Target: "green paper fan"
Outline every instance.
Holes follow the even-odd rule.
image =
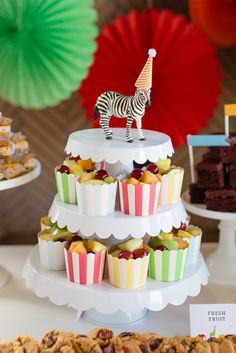
[[[73,91],[77,89],[80,84],[93,60],[93,54],[96,48],[95,38],[97,34],[95,23],[97,16],[92,0],[0,0],[0,96],[11,103],[26,108],[43,108],[47,106],[52,106],[69,97]]]

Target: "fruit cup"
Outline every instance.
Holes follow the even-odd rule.
[[[184,237],[183,239],[188,242],[189,246],[189,249],[187,259],[187,266],[190,265],[195,265],[197,262],[199,258],[200,250],[202,235],[202,230],[198,227],[192,225],[188,225],[186,228],[186,231],[191,234],[191,237]]]
[[[177,281],[182,279],[184,275],[186,265],[186,261],[188,253],[188,243],[184,242],[180,239],[179,243],[185,243],[183,248],[178,248],[178,241],[174,241],[161,241],[156,243],[161,245],[158,245],[154,248],[150,249],[149,276],[153,279],[159,281],[168,282],[173,281]],[[170,248],[173,248],[173,250],[169,250],[167,247],[170,242]],[[151,247],[151,242],[149,246]]]
[[[117,187],[117,181],[112,177],[106,174],[105,170],[99,170],[95,174],[83,175],[80,177],[76,183],[76,187],[77,197],[80,202],[78,203],[79,213],[91,216],[103,216],[108,215],[114,212],[115,206]],[[100,177],[100,173],[102,178],[98,179],[94,177]]]
[[[59,198],[62,202],[71,204],[75,204],[77,203],[76,190],[75,184],[78,177],[83,172],[82,170],[77,173],[71,173],[69,168],[65,165],[62,165],[55,168],[55,174],[57,189],[59,197]]]
[[[38,240],[39,248],[40,262],[42,267],[49,270],[55,270],[60,271],[65,270],[64,247],[67,240],[73,237],[73,234],[67,231],[67,229],[57,229],[55,224],[54,227],[50,229],[45,229],[38,233]]]
[[[99,282],[103,279],[104,275],[106,261],[106,257],[107,251],[105,246],[98,242],[91,240],[87,240],[83,241],[79,241],[74,244],[75,248],[71,248],[70,242],[66,243],[64,249],[67,277],[71,282],[76,283],[83,285],[95,284]],[[98,249],[87,248],[90,243],[92,247],[94,244],[100,248]]]
[[[114,286],[119,288],[123,288],[132,289],[141,287],[145,285],[146,281],[149,263],[149,248],[146,244],[141,246],[143,247],[132,252],[128,250],[122,250],[124,251],[117,250],[117,245],[116,245],[109,248],[108,255],[108,268],[109,282]],[[139,239],[131,239],[131,241],[142,241]],[[137,256],[131,255],[130,259],[130,254],[137,254]]]
[[[157,212],[159,194],[160,190],[161,184],[155,175],[154,176],[157,181],[148,183],[148,179],[146,182],[137,182],[137,179],[132,177],[127,180],[127,175],[121,175],[119,178],[119,195],[120,199],[121,211],[126,214],[136,216],[146,216],[154,214]],[[146,174],[150,175],[153,173],[148,173]]]
[[[160,194],[158,202],[159,205],[173,204],[179,202],[180,198],[183,180],[184,170],[181,168],[176,168],[172,167],[161,176],[161,185]]]

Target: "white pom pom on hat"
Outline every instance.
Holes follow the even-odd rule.
[[[152,48],[148,50],[148,55],[151,57],[155,57],[157,53],[155,49],[153,48]]]

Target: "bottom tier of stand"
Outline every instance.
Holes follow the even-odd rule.
[[[113,326],[137,322],[143,319],[147,314],[148,310],[155,311],[159,311],[165,308],[168,304],[179,305],[185,302],[187,296],[196,296],[200,293],[201,285],[206,285],[208,281],[208,271],[202,256],[200,254],[197,264],[187,269],[183,280],[176,282],[158,282],[148,278],[145,286],[141,288],[132,290],[115,288],[105,279],[97,285],[89,285],[85,286],[72,283],[67,279],[65,271],[51,271],[42,269],[40,265],[38,246],[35,246],[29,255],[23,270],[23,276],[27,287],[33,289],[36,295],[40,297],[48,297],[56,305],[67,305],[74,308],[78,313],[77,319],[83,314],[83,317],[89,321],[100,325],[105,324]]]

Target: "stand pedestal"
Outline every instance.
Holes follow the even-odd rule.
[[[220,231],[219,236],[219,243],[218,247],[215,252],[208,257],[206,261],[210,274],[209,281],[213,283],[225,285],[235,285],[236,281],[236,245],[235,241],[236,229],[236,213],[222,212],[207,210],[205,205],[201,204],[191,204],[188,192],[183,193],[183,202],[185,207],[188,211],[192,213],[206,218],[219,220],[219,224],[218,227]]]
[[[219,245],[216,251],[207,258],[207,263],[210,273],[210,281],[214,283],[228,285],[235,285],[236,281],[236,252],[235,241],[236,221],[224,220],[220,220],[218,227],[220,231],[219,236]]]
[[[9,273],[1,266],[0,267],[0,288],[2,288],[6,283],[9,277]]]
[[[145,308],[139,312],[134,314],[126,313],[119,310],[113,314],[111,315],[107,315],[99,312],[94,309],[91,309],[86,311],[82,313],[78,312],[77,316],[77,320],[79,320],[81,316],[87,321],[95,325],[101,326],[115,327],[132,325],[136,324],[140,322],[146,318],[149,312],[149,310]]]

